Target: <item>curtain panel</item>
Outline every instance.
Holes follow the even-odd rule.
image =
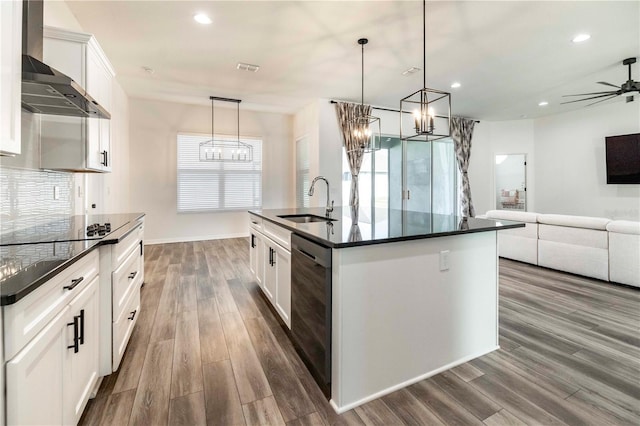
[[[475,217],[475,210],[472,202],[470,185],[468,175],[468,169],[471,151],[471,144],[475,121],[459,117],[451,117],[451,134],[453,139],[457,161],[458,168],[462,176],[462,186],[460,194],[460,198],[461,212],[464,217]]]
[[[359,207],[358,175],[362,164],[364,153],[364,149],[358,145],[354,135],[353,137],[355,125],[353,121],[357,116],[371,115],[371,105],[365,105],[342,102],[336,102],[336,109],[339,125],[347,157],[352,178],[351,182],[349,206]]]

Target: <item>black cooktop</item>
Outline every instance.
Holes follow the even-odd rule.
[[[105,215],[46,216],[34,218],[28,226],[22,227],[19,221],[3,224],[0,230],[0,247],[4,246],[72,241],[98,240],[133,220],[140,215],[132,214],[109,214]]]

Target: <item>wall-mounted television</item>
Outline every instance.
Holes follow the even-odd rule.
[[[640,184],[640,133],[634,134],[605,137],[607,184]]]

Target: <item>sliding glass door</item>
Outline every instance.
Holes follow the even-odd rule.
[[[359,194],[361,215],[360,220],[368,221],[372,215],[386,215],[389,209],[428,212],[443,214],[455,214],[457,210],[457,167],[452,139],[443,139],[433,142],[401,141],[397,135],[383,135],[381,143],[381,149],[370,154],[365,154],[359,176]],[[348,205],[351,177],[345,154],[343,152],[343,162],[342,197],[343,205]]]

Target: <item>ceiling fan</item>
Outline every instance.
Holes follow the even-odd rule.
[[[588,106],[611,99],[617,96],[629,93],[637,92],[640,93],[640,82],[632,81],[631,70],[631,65],[636,62],[636,57],[624,59],[622,63],[624,66],[628,66],[628,81],[619,86],[606,82],[601,81],[596,83],[608,86],[615,87],[617,90],[605,92],[597,92],[569,95],[565,95],[562,97],[581,96],[591,96],[586,98],[560,103],[563,104],[586,101],[596,99],[600,99],[585,106]],[[634,98],[633,94],[626,97],[626,102],[632,102]]]

